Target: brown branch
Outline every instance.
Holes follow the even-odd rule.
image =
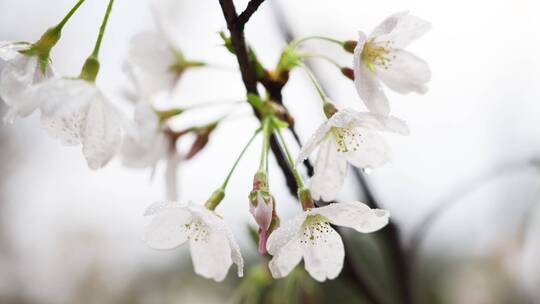
[[[244,84],[247,92],[258,96],[257,83],[257,77],[255,67],[253,60],[249,54],[245,39],[243,30],[244,26],[239,26],[238,17],[235,6],[232,0],[219,0],[220,5],[231,36],[231,42],[237,59]],[[285,155],[277,141],[274,135],[272,135],[270,141],[270,145],[272,152],[275,157],[277,162],[285,177],[288,188],[292,195],[297,195],[297,188],[293,172],[289,166],[288,161]],[[254,107],[253,109],[256,115],[261,120],[261,116]]]
[[[252,15],[256,12],[259,7],[264,1],[265,0],[251,0],[248,4],[246,8],[238,17],[236,22],[238,27],[242,27],[243,28],[247,22],[248,22]]]

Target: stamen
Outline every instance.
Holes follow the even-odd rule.
[[[326,235],[331,232],[331,227],[329,224],[327,219],[322,216],[318,215],[309,215],[303,225],[303,237],[300,242],[304,244],[316,245],[321,243],[327,243]]]
[[[206,225],[199,219],[195,219],[191,222],[186,224],[185,223],[183,228],[187,235],[189,240],[197,242],[201,241],[206,242],[208,241],[209,234]]]
[[[392,61],[397,57],[394,55],[390,55],[394,42],[392,41],[375,42],[374,39],[371,39],[365,43],[361,56],[362,61],[365,63],[369,70],[375,73],[376,71],[376,66],[388,70],[392,65]]]
[[[357,151],[361,143],[363,142],[362,135],[355,130],[356,129],[352,128],[333,128],[332,131],[335,137],[337,145],[337,151],[343,153],[354,151]]]

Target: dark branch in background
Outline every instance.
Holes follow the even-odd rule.
[[[411,275],[407,253],[402,242],[399,227],[391,220],[389,223],[381,232],[387,251],[382,251],[389,253],[397,279],[401,292],[401,297],[402,303],[409,304],[413,304],[413,297],[411,285]],[[282,8],[277,1],[273,1],[273,6],[276,22],[284,39],[288,42],[293,41],[296,37],[288,21]],[[363,172],[354,166],[353,171],[355,176],[358,181],[361,190],[364,197],[364,202],[372,208],[381,208]],[[328,92],[321,77],[317,77],[324,91]],[[316,70],[310,67],[313,72],[317,76]]]

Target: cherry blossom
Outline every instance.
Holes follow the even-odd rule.
[[[314,166],[315,173],[310,182],[310,189],[315,199],[322,199],[326,201],[332,201],[337,195],[343,184],[347,171],[347,162],[359,168],[373,168],[381,166],[390,160],[390,148],[379,131],[392,132],[407,135],[409,131],[406,123],[398,118],[364,112],[360,112],[350,109],[345,109],[336,112],[330,119],[323,123],[302,148],[296,161],[297,164],[309,156],[315,149],[320,148]]]
[[[222,218],[212,211],[202,206],[191,203],[161,202],[151,205],[146,211],[145,216],[154,216],[153,220],[146,229],[144,239],[148,246],[154,249],[163,250],[173,249],[188,242],[195,272],[202,276],[219,282],[224,280],[230,267],[234,262],[237,266],[237,273],[239,277],[243,277],[243,259],[238,245],[230,229]]]
[[[306,270],[315,280],[322,282],[328,279],[335,279],[342,270],[345,252],[343,242],[340,236],[331,225],[353,228],[355,230],[362,233],[368,233],[376,231],[384,227],[389,222],[389,211],[377,209],[371,209],[365,204],[357,202],[349,203],[335,203],[324,207],[309,209],[289,220],[273,231],[268,240],[267,250],[273,257],[269,264],[270,270],[274,278],[281,278],[287,276],[303,257]]]
[[[179,49],[169,42],[165,35],[159,32],[143,32],[134,36],[131,41],[127,60],[125,66],[125,71],[135,85],[137,96],[150,97],[162,91],[172,91],[186,68],[199,65],[199,63],[190,62],[185,60],[183,54]]]
[[[135,105],[134,120],[134,128],[127,133],[122,143],[121,152],[122,161],[127,167],[138,168],[154,167],[158,161],[166,157],[170,144],[165,135],[161,129],[159,116],[149,102],[141,101]]]
[[[427,32],[431,28],[431,24],[406,12],[402,12],[391,16],[378,25],[369,36],[360,31],[357,44],[354,50],[354,79],[357,92],[370,111],[386,115],[390,114],[390,106],[386,95],[380,85],[380,81],[392,90],[402,94],[413,92],[422,94],[428,91],[425,84],[431,79],[431,73],[427,63],[404,49],[407,45]]]
[[[49,63],[43,68],[37,55],[28,55],[20,52],[29,48],[31,44],[22,43],[0,42],[0,98],[8,105],[9,109],[3,119],[5,123],[12,123],[16,116],[26,117],[39,107],[39,103],[28,95],[29,88],[36,84],[40,83],[53,76],[54,73]]]
[[[126,124],[123,116],[107,98],[100,89],[90,82],[79,79],[54,78],[37,86],[33,90],[32,95],[36,102],[41,105],[42,123],[44,127],[52,137],[59,139],[64,145],[82,145],[82,150],[90,169],[98,169],[106,165],[118,150]]]

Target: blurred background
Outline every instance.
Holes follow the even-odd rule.
[[[540,69],[539,4],[534,0],[453,1],[267,0],[248,24],[245,35],[267,67],[275,64],[285,43],[280,27],[286,20],[297,36],[319,35],[355,40],[358,29],[368,32],[391,13],[406,10],[433,23],[433,30],[410,46],[410,50],[430,63],[433,74],[426,96],[389,94],[395,115],[407,121],[412,133],[407,137],[388,137],[393,151],[393,162],[371,173],[367,178],[380,204],[391,212],[404,244],[415,256],[406,262],[412,274],[409,280],[419,303],[540,303],[540,161]],[[147,248],[140,238],[148,219],[142,216],[147,205],[164,198],[163,163],[152,178],[150,170],[126,169],[118,159],[96,173],[88,169],[79,148],[66,148],[48,137],[40,126],[38,114],[0,128],[0,303],[7,303],[364,303],[368,303],[355,283],[343,278],[323,284],[313,283],[300,267],[287,280],[271,281],[249,235],[248,226],[255,224],[249,213],[247,197],[258,161],[258,147],[246,156],[232,180],[226,198],[218,210],[232,227],[248,265],[246,278],[240,281],[231,274],[221,285],[198,277],[193,273],[187,246],[161,253]],[[220,68],[192,70],[184,76],[171,102],[179,106],[207,101],[240,100],[245,92],[233,56],[224,49],[217,33],[226,28],[218,1],[142,0],[117,0],[101,51],[102,67],[97,84],[129,115],[133,114],[124,94],[128,84],[122,69],[131,37],[139,32],[156,30],[155,18],[173,42],[182,49],[188,58],[211,62]],[[240,105],[233,117],[220,126],[203,152],[179,167],[181,198],[201,202],[220,184],[245,141],[257,124],[248,106]],[[58,22],[76,1],[0,0],[0,41],[35,41],[48,27]],[[92,48],[107,1],[87,0],[67,26],[52,56],[57,72],[67,76],[76,76]],[[359,235],[345,231],[344,238],[351,250],[354,267],[387,303],[403,303],[385,250],[375,235]],[[284,93],[284,101],[296,119],[297,128],[304,142],[323,119],[316,93],[303,71],[294,71]],[[336,105],[364,109],[351,82],[327,63],[315,61],[314,67]],[[281,218],[286,220],[301,209],[289,194],[279,169],[272,162],[271,179]],[[231,110],[226,107],[191,113],[177,122],[181,126],[210,121]],[[343,64],[350,64],[350,55],[324,42],[310,42],[304,49],[326,54]],[[363,199],[358,183],[351,173],[340,200]],[[238,10],[245,8],[248,0],[236,1]]]

